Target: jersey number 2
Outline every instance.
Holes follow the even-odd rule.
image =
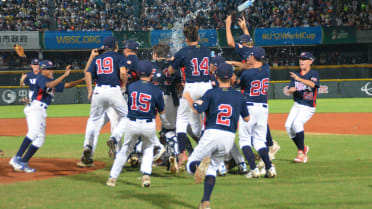
[[[269,84],[269,79],[266,78],[261,81],[262,80],[255,80],[251,82],[250,95],[251,96],[255,96],[266,95],[268,90]]]
[[[150,108],[151,95],[143,93],[140,93],[139,96],[138,103],[140,104],[137,104],[137,99],[138,93],[139,92],[135,91],[131,93],[132,101],[131,110],[139,110],[143,112],[149,112]]]
[[[199,76],[200,74],[200,70],[203,70],[203,75],[208,75],[209,73],[209,59],[208,57],[204,57],[200,63],[199,65],[198,60],[198,58],[194,58],[191,60],[193,67],[192,77],[193,76]]]
[[[230,118],[232,114],[232,107],[230,105],[226,104],[220,104],[218,107],[218,111],[216,124],[227,126],[230,126]]]
[[[111,57],[106,57],[102,60],[103,59],[97,59],[96,62],[97,68],[98,66],[97,74],[111,74],[113,71],[113,58]]]

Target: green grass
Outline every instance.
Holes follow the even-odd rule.
[[[291,163],[297,153],[294,145],[285,132],[273,130],[272,135],[279,143],[281,148],[274,161],[278,175],[276,179],[247,179],[243,176],[236,174],[236,167],[226,177],[217,177],[216,185],[211,198],[212,208],[220,209],[239,208],[266,208],[295,209],[300,208],[323,209],[346,209],[372,208],[372,156],[370,152],[372,145],[371,136],[345,135],[324,135],[307,133],[305,142],[310,146],[309,159],[308,164],[297,164]],[[109,135],[101,133],[99,143],[96,151],[95,160],[104,161],[106,165],[104,169],[73,176],[59,177],[43,180],[5,184],[0,184],[0,208],[33,208],[37,209],[50,208],[56,209],[75,208],[80,209],[103,208],[149,208],[162,209],[195,208],[202,197],[203,191],[203,185],[197,185],[193,183],[193,177],[183,173],[178,176],[174,176],[167,172],[164,167],[154,167],[152,181],[152,187],[148,189],[141,188],[139,179],[141,175],[138,168],[124,168],[115,188],[104,186],[113,162],[108,157],[105,142]],[[40,158],[71,158],[80,159],[84,135],[76,135],[47,135],[45,143],[33,160]],[[372,112],[372,98],[354,98],[352,99],[319,99],[317,112]],[[77,116],[89,116],[89,105],[52,105],[48,110],[48,117]],[[0,136],[0,148],[5,150],[5,157],[9,158],[14,155],[23,140],[23,136],[15,137]],[[23,106],[0,106],[0,118],[23,118]],[[270,113],[287,113],[293,104],[293,100],[270,100]]]
[[[372,98],[349,98],[341,99],[317,99],[317,108],[316,112],[372,112]],[[58,105],[53,104],[47,109],[48,117],[70,117],[89,116],[90,108],[89,104]],[[0,106],[0,118],[24,118],[24,112],[23,114],[24,105],[12,105],[10,106]],[[279,99],[277,100],[269,100],[270,109],[270,113],[288,113],[293,103],[292,99]]]
[[[217,178],[215,189],[212,195],[212,207],[217,209],[236,208],[372,208],[371,194],[372,186],[371,166],[372,158],[369,152],[372,148],[371,136],[337,135],[338,136],[308,134],[305,139],[310,148],[308,164],[297,164],[291,163],[296,153],[295,147],[284,132],[278,131],[273,131],[273,135],[282,147],[274,161],[279,175],[274,179],[247,179],[243,176],[235,174],[236,168],[226,176]],[[106,154],[107,148],[105,144],[106,134],[101,134],[96,154],[96,160],[104,161],[106,165],[104,169],[84,174],[43,180],[0,185],[0,208],[132,208],[163,208],[167,209],[180,208],[195,208],[202,196],[203,185],[197,185],[193,183],[193,177],[184,173],[176,177],[165,171],[165,167],[157,167],[153,169],[152,185],[150,189],[141,188],[139,179],[141,175],[138,168],[124,168],[115,188],[109,188],[105,185],[112,163]],[[44,146],[35,157],[53,158],[80,158],[83,135],[48,135]],[[1,147],[6,150],[6,157],[12,157],[24,137],[1,137]]]

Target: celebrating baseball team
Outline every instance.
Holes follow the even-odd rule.
[[[193,175],[196,183],[204,183],[204,192],[199,208],[210,208],[210,197],[218,175],[223,176],[234,167],[238,166],[238,174],[244,174],[248,179],[261,177],[272,178],[277,176],[276,167],[272,162],[280,148],[277,142],[272,139],[268,123],[269,108],[268,101],[268,92],[270,77],[270,66],[265,63],[265,49],[255,45],[248,31],[245,19],[241,18],[238,23],[244,33],[236,43],[231,32],[232,17],[228,16],[225,21],[227,42],[242,59],[238,61],[227,61],[199,44],[198,27],[188,25],[183,30],[186,46],[179,50],[173,57],[169,56],[170,47],[165,44],[158,44],[153,47],[153,61],[140,60],[136,53],[138,46],[135,40],[125,40],[123,53],[119,52],[118,44],[115,38],[111,36],[104,38],[102,48],[92,50],[84,71],[85,75],[82,79],[66,83],[63,80],[70,75],[71,66],[66,67],[64,74],[55,79],[52,72],[56,67],[53,61],[33,59],[31,63],[32,71],[21,76],[20,86],[29,85],[29,97],[23,99],[26,105],[24,110],[28,127],[28,131],[18,151],[8,163],[18,172],[32,173],[36,171],[27,164],[45,141],[47,109],[51,102],[55,92],[59,92],[85,82],[90,103],[90,116],[87,122],[82,154],[77,167],[94,167],[93,159],[101,129],[107,122],[111,123],[111,137],[106,141],[109,156],[114,160],[106,184],[109,188],[115,186],[123,167],[127,164],[134,166],[140,164],[143,187],[150,187],[153,165],[165,165],[170,172],[176,174],[185,171]],[[315,114],[317,91],[319,84],[319,74],[310,68],[315,58],[310,52],[302,52],[299,56],[300,72],[291,72],[288,93],[293,94],[294,104],[285,123],[286,131],[297,147],[296,163],[307,163],[310,147],[304,144],[304,124]],[[162,123],[158,138],[155,119],[158,112]],[[235,140],[239,123],[238,139],[238,147]],[[193,148],[189,136],[196,142]]]

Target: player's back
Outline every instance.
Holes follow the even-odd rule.
[[[220,129],[236,133],[237,125],[242,108],[245,108],[245,100],[243,96],[237,91],[232,88],[221,88],[219,87],[208,90],[203,98],[207,97],[209,102],[209,107],[206,112],[206,129]]]
[[[107,51],[97,56],[92,62],[88,70],[92,74],[92,78],[96,79],[97,86],[98,85],[109,85],[113,86],[120,85],[120,67],[126,66],[125,65],[125,59],[124,55],[122,55],[116,52],[112,51]]]
[[[170,74],[168,68],[171,62],[164,59],[160,59],[162,60],[157,60],[152,62],[153,66],[155,69],[154,75],[151,81],[154,85],[159,86],[165,94],[168,94],[174,90],[175,90],[175,84],[179,82],[180,82],[180,78],[179,73]]]
[[[175,58],[171,66],[175,69],[180,66],[185,66],[185,81],[190,83],[197,82],[205,82],[210,81],[209,69],[210,55],[211,54],[210,50],[206,47],[201,46],[199,45],[187,46],[185,47],[175,54]]]
[[[246,70],[243,71],[240,76],[240,84],[242,91],[243,94],[248,102],[265,103],[267,103],[267,96],[269,84],[270,76],[270,69],[269,65],[265,64],[262,67],[258,68],[254,68]]]
[[[128,110],[129,108],[128,114],[128,118],[149,119],[155,118],[156,114],[156,110],[162,112],[164,108],[164,104],[163,95],[161,89],[150,82],[142,80],[139,80],[135,82],[128,85]]]

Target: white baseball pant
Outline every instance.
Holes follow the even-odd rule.
[[[142,143],[143,155],[141,163],[141,167],[140,169],[142,173],[152,174],[152,172],[153,147],[154,147],[156,131],[156,124],[154,119],[150,121],[145,119],[144,120],[138,119],[135,121],[129,120],[127,124],[127,128],[124,134],[124,143],[122,148],[116,156],[115,160],[110,173],[110,178],[117,178],[120,174],[123,167],[127,161],[129,155],[133,152],[134,146],[135,146],[139,136],[143,137],[142,138]]]
[[[46,119],[47,115],[46,110],[48,105],[44,103],[37,100],[33,100],[30,104],[26,106],[24,110],[24,114],[26,115],[26,119],[28,128],[28,131],[26,135],[28,138],[32,140],[32,145],[39,148],[42,147],[43,144],[45,140]]]
[[[225,154],[230,152],[235,140],[235,134],[231,132],[217,129],[207,129],[204,133],[188,160],[187,166],[186,167],[189,174],[193,174],[192,173],[189,168],[191,162],[196,161],[201,161],[207,156],[211,156],[211,161],[206,173],[208,175],[216,176],[219,167],[223,161]]]
[[[304,131],[304,124],[312,117],[315,112],[315,107],[311,107],[304,105],[298,104],[300,103],[295,102],[290,111],[286,121],[285,123],[285,127],[288,134],[290,138],[293,138],[297,135],[295,134]]]

